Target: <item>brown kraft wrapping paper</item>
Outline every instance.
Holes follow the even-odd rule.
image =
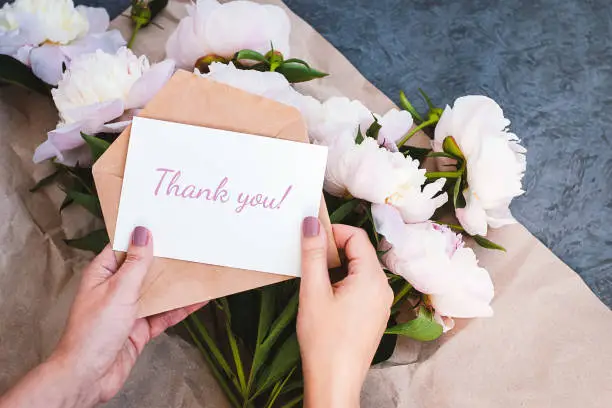
[[[551,253],[520,224],[492,231],[491,239],[508,248],[506,253],[476,249],[481,264],[490,271],[496,287],[493,318],[459,321],[455,329],[437,341],[424,344],[402,338],[391,360],[371,369],[362,392],[362,407],[398,408],[585,407],[610,407],[612,397],[612,315],[573,271]],[[57,210],[63,197],[56,187],[48,187],[34,195],[27,191],[36,181],[50,173],[50,167],[31,163],[32,152],[58,120],[52,102],[45,98],[11,87],[0,88],[0,253],[0,392],[6,390],[28,370],[47,356],[59,337],[83,267],[90,258],[88,254],[68,248],[62,241],[100,227],[79,208],[69,208],[60,214]],[[139,407],[227,407],[225,399],[198,352],[178,337],[162,335],[147,346],[121,393],[105,406],[126,408]],[[374,112],[383,112],[395,105],[371,84],[331,45],[295,14],[289,12],[292,23],[292,57],[301,58],[332,75],[323,79],[300,85],[300,89],[320,98],[339,95],[361,100]],[[153,24],[143,29],[136,40],[135,51],[157,62],[163,58],[165,41],[185,12],[181,3],[172,2]],[[130,19],[122,15],[112,23],[128,38],[131,31]],[[427,140],[422,136],[417,142],[423,145]]]

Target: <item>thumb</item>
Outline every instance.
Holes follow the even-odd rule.
[[[131,243],[128,249],[127,255],[125,260],[117,272],[110,278],[116,281],[116,286],[120,297],[130,302],[136,302],[139,296],[141,287],[153,259],[153,246],[152,237],[150,231],[144,227],[138,226],[133,231]]]
[[[302,243],[301,266],[302,280],[300,290],[300,299],[307,299],[312,297],[318,299],[322,296],[329,295],[330,297],[333,293],[330,281],[327,266],[327,243],[325,234],[321,233],[320,223],[317,217],[307,217],[303,220],[302,229]]]

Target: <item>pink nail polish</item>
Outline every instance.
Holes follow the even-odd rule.
[[[319,234],[320,226],[318,218],[309,216],[311,217],[308,217],[304,218],[302,228],[303,236],[306,237],[314,237],[318,235]]]
[[[148,241],[148,231],[145,227],[139,226],[134,229],[132,237],[132,244],[139,247],[146,246]]]

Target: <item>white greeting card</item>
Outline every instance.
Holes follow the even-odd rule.
[[[318,214],[327,155],[326,147],[228,131],[135,117],[132,124],[113,248],[119,251],[127,251],[133,229],[139,225],[147,227],[153,234],[155,256],[300,277],[300,254],[301,224],[304,217]]]

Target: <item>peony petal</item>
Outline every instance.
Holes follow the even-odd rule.
[[[56,162],[61,163],[67,166],[73,167],[77,166],[82,167],[88,166],[92,163],[91,151],[89,147],[85,145],[71,150],[69,150],[64,152],[56,158]]]
[[[455,212],[458,220],[467,233],[471,235],[480,235],[485,236],[487,232],[487,217],[486,212],[482,206],[479,199],[473,194],[469,188],[463,193],[466,203],[465,208],[458,208]]]
[[[204,35],[197,32],[202,29],[198,25],[197,17],[189,16],[182,19],[175,30],[170,36],[166,44],[166,57],[175,61],[178,67],[183,69],[192,70],[197,59],[210,53],[211,51]]]
[[[76,9],[78,12],[86,18],[89,24],[89,33],[102,33],[106,31],[108,27],[110,22],[110,18],[108,12],[104,8],[94,7],[81,6],[77,6]]]
[[[89,134],[94,134],[100,132],[103,125],[121,116],[124,111],[123,101],[119,99],[99,103],[77,108],[66,110],[66,115],[73,119],[77,123],[79,123],[83,132]]]
[[[61,153],[53,145],[49,140],[47,140],[37,147],[34,153],[33,160],[34,163],[39,163],[45,160],[55,157]]]
[[[33,160],[36,163],[55,157],[62,163],[66,163],[62,152],[77,148],[86,144],[81,135],[83,124],[84,123],[80,122],[54,129],[47,134],[48,138],[49,139],[36,148],[34,155]]]
[[[452,269],[456,272],[452,275],[454,282],[453,289],[437,294],[430,296],[432,304],[438,313],[445,316],[464,318],[479,317],[487,317],[492,315],[493,313],[490,303],[494,295],[494,287],[488,272],[483,268],[479,267],[474,253],[470,248],[459,248],[455,253],[451,261]]]
[[[403,233],[404,223],[398,210],[393,206],[385,204],[373,204],[371,207],[372,214],[376,231],[385,237],[388,242],[392,245],[397,245],[401,240]]]
[[[98,49],[106,53],[115,54],[117,50],[127,43],[118,30],[112,30],[107,32],[90,34],[80,39],[73,42],[69,45],[61,46],[62,50],[67,57],[71,60],[83,54],[91,53],[97,51]]]
[[[102,125],[101,131],[103,132],[114,133],[119,133],[121,132],[130,125],[132,121],[130,120],[125,120],[127,121],[114,122],[108,123],[103,126]]]
[[[137,80],[132,87],[126,101],[125,109],[139,108],[143,107],[165,84],[167,82],[174,72],[175,64],[173,60],[165,60],[154,65]]]
[[[394,145],[409,131],[413,124],[413,119],[411,114],[404,110],[400,110],[393,108],[380,118],[379,123],[382,126],[379,132],[378,142],[382,145]]]
[[[57,85],[62,76],[63,64],[67,63],[67,58],[62,51],[60,46],[46,44],[40,47],[32,49],[30,56],[32,70],[34,74],[45,82],[52,85]]]

